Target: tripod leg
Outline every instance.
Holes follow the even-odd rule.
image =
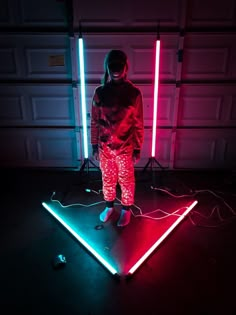
[[[94,162],[87,158],[85,159],[84,160],[84,161],[80,169],[80,173],[81,172],[85,169],[85,166],[87,166],[87,174],[89,171],[89,163],[90,163],[99,170],[101,169],[94,163]]]
[[[154,158],[153,159],[159,167],[163,170],[164,169],[162,165]]]
[[[100,169],[94,162],[90,160],[90,162],[95,168]]]
[[[145,171],[151,162],[151,158],[149,158],[148,162],[146,164],[143,169],[143,173]]]
[[[81,172],[83,171],[85,167],[88,162],[88,159],[85,159],[80,169],[80,173]]]
[[[155,187],[156,185],[156,175],[155,171],[152,171],[152,186]]]

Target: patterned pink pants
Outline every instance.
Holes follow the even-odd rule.
[[[134,172],[134,165],[132,157],[132,154],[128,153],[118,154],[116,150],[112,150],[108,147],[105,147],[104,150],[100,150],[99,156],[100,158],[100,166],[102,173],[103,189],[103,193],[105,201],[114,201],[116,197],[116,187],[118,181],[121,189],[121,201],[122,205],[127,206],[131,206],[134,202],[135,181]]]

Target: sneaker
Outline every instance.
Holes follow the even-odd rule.
[[[106,207],[100,215],[99,217],[102,222],[104,222],[108,221],[109,218],[113,212],[114,208],[112,206],[111,208],[107,207]]]
[[[126,210],[122,209],[121,212],[121,214],[119,220],[117,224],[117,226],[122,227],[128,225],[130,221],[131,216],[131,212],[130,210]]]

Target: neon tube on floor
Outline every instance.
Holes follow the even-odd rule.
[[[113,275],[118,275],[118,273],[115,268],[114,268],[100,255],[84,240],[81,236],[77,233],[64,221],[60,218],[47,203],[43,202],[42,203],[42,204],[46,210],[47,210],[71,233],[77,240],[99,260]]]
[[[198,201],[195,200],[180,217],[175,221],[165,233],[161,236],[147,252],[136,262],[130,270],[129,270],[127,275],[130,275],[134,273],[137,269],[157,247],[171,232],[186,216],[193,208],[197,203]]]

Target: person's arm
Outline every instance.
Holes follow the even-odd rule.
[[[134,149],[133,156],[136,163],[140,158],[141,149],[143,144],[144,138],[144,130],[143,111],[143,102],[142,95],[141,93],[137,96],[136,100],[135,109],[135,121],[134,140]]]
[[[97,106],[97,105],[99,102],[97,95],[95,91],[92,102],[91,115],[91,137],[92,153],[93,157],[97,160],[98,160],[98,144],[99,130],[98,125],[99,113],[99,109]]]

